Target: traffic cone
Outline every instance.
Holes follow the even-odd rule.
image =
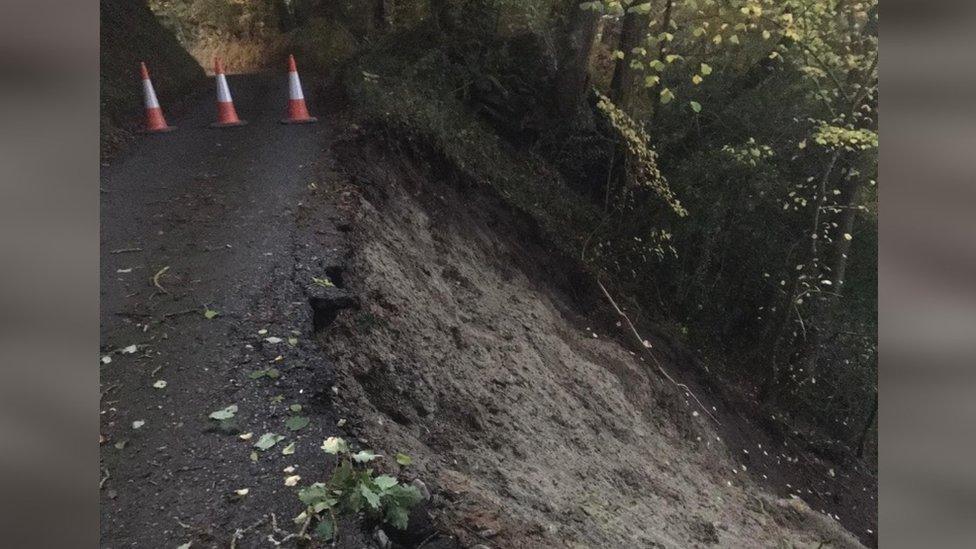
[[[223,65],[220,59],[215,57],[214,61],[215,65],[215,74],[217,86],[217,108],[218,120],[210,126],[217,128],[242,126],[247,123],[239,119],[235,109],[229,88],[227,83]]]
[[[306,105],[294,57],[293,55],[289,55],[289,90],[288,117],[280,122],[287,124],[304,124],[317,122],[318,119],[309,115]]]
[[[177,128],[168,125],[165,119],[150,79],[148,70],[145,63],[140,63],[141,76],[144,94],[144,98],[146,118],[145,126],[142,130],[143,133],[157,133],[170,132]]]

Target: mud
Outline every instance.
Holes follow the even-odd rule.
[[[485,189],[473,188],[440,167],[389,152],[389,148],[361,139],[340,148],[340,159],[357,186],[345,210],[352,219],[352,252],[344,286],[360,296],[359,309],[345,311],[317,337],[335,363],[339,407],[351,416],[353,429],[377,449],[410,453],[418,473],[434,490],[434,523],[458,536],[465,546],[512,547],[860,547],[859,542],[832,518],[812,510],[799,497],[781,497],[758,486],[749,469],[763,458],[747,461],[741,447],[728,445],[721,432],[684,392],[663,379],[624,340],[615,318],[572,262],[547,247],[530,221],[506,210]],[[778,456],[787,450],[759,445],[752,453]]]

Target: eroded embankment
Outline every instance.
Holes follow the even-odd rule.
[[[560,261],[538,240],[530,223],[509,213],[482,190],[467,186],[442,167],[430,166],[361,142],[344,148],[344,163],[359,184],[353,235],[357,242],[345,283],[361,295],[362,310],[341,316],[321,337],[336,362],[340,395],[362,437],[379,450],[408,452],[436,492],[437,521],[458,534],[464,544],[484,543],[496,547],[683,547],[716,544],[727,547],[806,546],[856,547],[858,543],[833,521],[808,509],[800,500],[777,500],[755,487],[695,405],[610,335],[617,331],[605,307],[594,304],[591,291],[570,261]]]

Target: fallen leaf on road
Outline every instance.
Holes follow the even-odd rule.
[[[124,269],[117,269],[116,273],[128,273],[132,272],[132,268],[128,268]]]
[[[291,455],[295,453],[295,443],[293,442],[289,444],[282,450],[282,455]]]
[[[303,407],[299,404],[291,404],[289,407],[290,410],[297,413],[301,411]]]
[[[120,353],[130,354],[134,354],[137,350],[137,345],[133,344],[121,349]]]
[[[342,418],[338,420],[336,424],[339,427],[341,427],[345,425],[347,421],[345,418]]]
[[[101,357],[101,362],[104,364],[108,364],[112,362],[112,358],[109,356],[105,356]]]
[[[166,387],[168,383],[164,380],[157,380],[153,385],[154,388],[158,389],[162,389]]]
[[[133,429],[138,429],[140,428],[146,423],[145,420],[135,420],[137,421],[133,421],[132,425]]]
[[[206,319],[212,319],[219,315],[219,312],[215,310],[209,309],[205,309],[204,313],[203,314]]]
[[[211,418],[219,421],[233,418],[238,410],[237,405],[231,405],[223,409],[213,412],[208,416]]]
[[[126,440],[122,440],[115,443],[114,446],[116,449],[121,450],[127,445],[127,441]]]
[[[297,345],[298,341],[298,338],[293,337],[289,337],[291,338],[288,338],[288,344],[293,347]]]
[[[263,451],[267,450],[285,438],[284,436],[273,433],[264,433],[259,439],[254,445],[254,446]]]
[[[272,336],[273,337],[269,337],[265,338],[266,343],[275,344],[279,343],[283,341],[281,338]]]
[[[310,421],[309,417],[299,416],[292,416],[285,421],[285,424],[288,429],[292,431],[296,431],[300,430],[309,425]]]
[[[261,329],[257,332],[259,336],[260,335],[264,335],[268,333],[268,330],[266,329]]]
[[[283,472],[287,474],[290,474],[294,472],[295,471],[295,467],[293,466],[287,466],[287,467],[283,469]]]
[[[176,548],[177,549],[191,549],[192,543],[193,542],[188,542],[186,543],[181,545]]]
[[[251,432],[250,432],[242,434],[238,437],[242,440],[249,440],[253,437],[253,433]]]
[[[249,492],[249,488],[245,488],[241,489],[235,490],[235,494],[242,497],[247,495]]]
[[[257,462],[258,460],[258,456],[257,452],[253,451],[252,451],[250,455],[250,458],[252,462]]]
[[[294,475],[287,477],[284,482],[285,486],[289,486],[289,487],[297,485],[297,484],[301,479],[302,478],[298,475]]]

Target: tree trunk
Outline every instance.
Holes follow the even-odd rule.
[[[634,111],[638,70],[632,67],[630,63],[640,58],[631,51],[640,45],[647,31],[649,16],[639,14],[635,12],[628,12],[624,16],[618,49],[623,52],[624,57],[617,60],[610,87],[610,98],[618,108],[633,116]]]
[[[570,5],[571,12],[569,18],[571,22],[566,34],[557,86],[557,102],[560,113],[566,116],[576,117],[580,112],[589,84],[589,64],[601,22],[601,16],[597,11],[580,9],[578,0],[573,0]]]
[[[792,325],[792,312],[800,292],[800,276],[806,272],[817,274],[818,268],[818,244],[820,227],[821,211],[825,203],[827,183],[841,154],[841,150],[836,150],[832,155],[818,186],[816,199],[808,233],[804,236],[809,239],[809,247],[806,253],[800,257],[799,264],[804,265],[802,270],[795,269],[792,265],[788,267],[793,274],[789,289],[773,322],[772,333],[766,352],[767,368],[767,377],[761,390],[760,397],[764,404],[769,403],[781,387],[784,374],[778,364],[778,356],[781,342],[788,326]],[[816,333],[810,335],[816,340]]]
[[[857,178],[843,193],[847,195],[841,197],[845,208],[842,214],[837,233],[835,255],[832,270],[833,277],[832,282],[834,290],[837,294],[841,294],[843,289],[851,244],[851,241],[846,239],[843,235],[852,233],[858,210],[861,189],[860,178]]]

